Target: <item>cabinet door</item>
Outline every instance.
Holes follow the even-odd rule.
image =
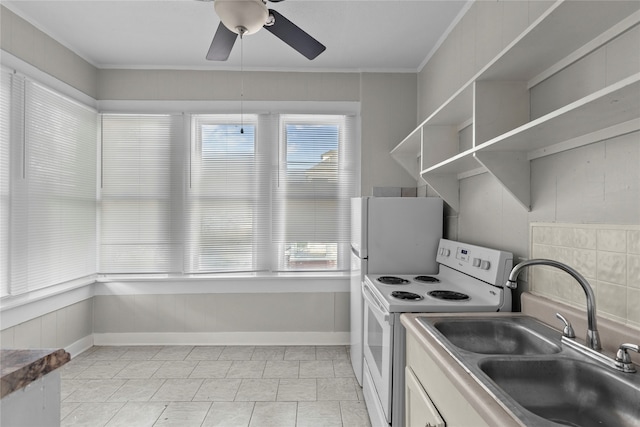
[[[424,389],[410,368],[406,366],[405,371],[405,427],[446,427],[446,424]]]

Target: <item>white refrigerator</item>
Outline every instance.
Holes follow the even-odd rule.
[[[353,368],[358,382],[362,386],[363,353],[363,303],[361,287],[365,274],[437,274],[436,251],[443,232],[443,200],[436,197],[362,197],[351,199],[351,252],[350,319],[351,324],[350,337],[350,354]]]

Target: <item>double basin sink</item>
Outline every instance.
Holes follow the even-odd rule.
[[[476,380],[527,426],[608,426],[623,427],[640,425],[640,373],[623,373],[590,360],[576,351],[561,344],[561,333],[531,317],[514,316],[510,317],[418,317],[419,321]]]

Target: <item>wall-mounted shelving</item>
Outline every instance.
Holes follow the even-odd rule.
[[[413,159],[414,168],[410,172],[416,178],[421,176],[455,211],[459,211],[459,179],[483,172],[490,172],[528,211],[530,207],[530,160],[539,157],[631,132],[640,130],[640,72],[610,85],[534,120],[530,120],[529,103],[529,88],[535,84],[584,57],[640,22],[640,2],[589,2],[557,1],[491,62],[423,122],[390,153],[407,169],[400,159]],[[461,149],[457,133],[470,123],[473,127],[473,145],[471,149]],[[419,173],[414,172],[420,158]]]

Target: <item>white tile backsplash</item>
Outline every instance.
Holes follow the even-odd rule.
[[[575,269],[589,281],[595,293],[597,311],[600,316],[632,326],[640,327],[640,225],[582,224],[542,223],[530,223],[530,257],[553,259],[567,264]],[[534,293],[558,301],[582,308],[586,307],[586,299],[582,290],[575,280],[560,270],[542,266],[532,268],[529,281],[530,289]]]

